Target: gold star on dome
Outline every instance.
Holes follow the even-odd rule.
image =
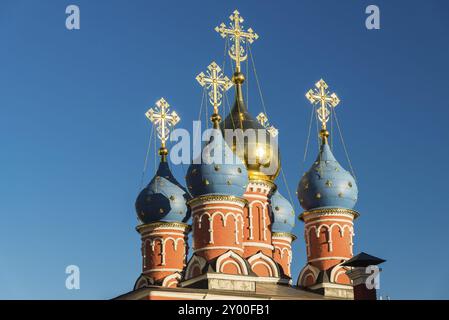
[[[274,139],[278,134],[278,129],[277,129],[273,126],[269,124],[268,119],[268,118],[262,111],[256,118],[261,125],[266,128],[266,129]]]
[[[229,55],[236,63],[236,72],[240,72],[240,64],[247,59],[247,53],[242,45],[247,41],[250,43],[252,43],[260,37],[250,28],[245,31],[242,25],[244,21],[243,17],[241,17],[239,12],[236,9],[230,17],[229,17],[231,21],[230,28],[226,28],[226,24],[222,23],[214,29],[224,38],[230,36],[230,40],[234,42],[229,51]]]
[[[326,128],[326,123],[328,122],[330,113],[329,108],[333,107],[334,108],[339,104],[340,100],[336,94],[328,92],[328,86],[326,82],[321,78],[315,85],[316,88],[310,89],[305,95],[312,105],[320,105],[320,107],[316,110],[318,117],[322,124],[322,129],[325,130]]]

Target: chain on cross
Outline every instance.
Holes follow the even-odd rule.
[[[326,123],[328,122],[330,114],[330,107],[335,108],[339,104],[340,100],[336,94],[328,92],[328,86],[324,80],[320,79],[315,85],[316,88],[310,89],[305,95],[312,105],[320,105],[320,107],[316,110],[318,117],[322,124],[322,129],[325,130],[326,128]]]
[[[278,134],[278,129],[277,129],[273,126],[269,124],[268,118],[262,111],[256,118],[261,125],[268,131],[273,138],[277,136]]]
[[[157,101],[155,107],[148,110],[145,115],[156,127],[158,137],[161,142],[161,148],[164,149],[170,132],[170,128],[174,126],[180,121],[180,117],[178,115],[175,111],[169,112],[170,105],[166,101],[163,97]]]
[[[215,114],[218,114],[218,108],[222,102],[223,92],[227,91],[232,85],[232,83],[227,76],[224,76],[220,67],[213,61],[207,68],[206,74],[202,72],[195,78],[199,83],[202,86],[209,90],[209,101],[213,106]]]
[[[230,40],[234,42],[229,51],[229,55],[232,59],[236,61],[236,72],[240,72],[240,64],[247,59],[247,54],[242,44],[244,45],[246,41],[251,44],[260,37],[250,28],[246,32],[242,25],[244,19],[241,17],[239,12],[236,9],[230,17],[230,29],[226,28],[226,24],[222,23],[214,29],[224,38],[230,36]]]

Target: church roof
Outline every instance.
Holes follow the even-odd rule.
[[[386,260],[370,255],[364,252],[361,252],[361,253],[353,257],[342,264],[342,266],[359,267],[366,267],[370,265],[377,265],[382,263],[386,261]]]
[[[219,130],[214,130],[208,143],[206,143],[202,151],[202,158],[195,160],[189,167],[186,177],[188,187],[191,194],[195,197],[206,195],[225,195],[241,197],[245,191],[248,183],[247,169],[239,157],[235,155],[224,140],[222,134]]]
[[[295,216],[294,209],[291,203],[277,191],[271,197],[272,218],[273,220],[271,228],[272,228],[272,232],[284,232],[291,233],[294,227],[295,223]]]
[[[335,158],[327,142],[323,142],[318,155],[313,165],[303,176],[298,186],[298,196],[301,206],[306,210],[327,207],[331,207],[348,209],[352,209],[356,203],[358,195],[358,189],[355,180],[352,175],[341,166]]]
[[[145,224],[159,221],[166,222],[184,222],[188,220],[190,216],[190,210],[185,202],[191,198],[182,185],[174,178],[167,161],[161,161],[156,174],[147,186],[141,191],[136,200],[135,207],[140,221]]]

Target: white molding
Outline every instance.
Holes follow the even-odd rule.
[[[309,260],[307,261],[310,262],[320,261],[329,260],[347,260],[350,258],[346,257],[341,257],[336,256],[332,257],[327,257],[317,258]]]
[[[327,288],[344,289],[353,289],[352,285],[339,284],[335,283],[320,283],[310,287],[310,289],[314,290],[323,288]]]
[[[195,211],[196,208],[200,206],[204,206],[209,204],[212,205],[211,208],[214,205],[221,206],[224,204],[229,204],[237,207],[231,207],[232,209],[230,210],[242,210],[245,206],[245,204],[238,201],[221,200],[217,200],[215,201],[206,201],[198,202],[192,205],[191,206],[192,211]]]
[[[292,239],[291,237],[283,236],[278,236],[272,235],[272,240],[278,240],[285,241],[290,245],[292,243]],[[273,242],[274,244],[274,241]]]
[[[342,219],[317,219],[319,220],[310,221],[304,224],[306,225],[303,226],[308,227],[310,225],[317,224],[323,222],[333,221],[334,222],[342,222],[347,223],[351,225],[354,225],[353,221]]]
[[[252,270],[254,266],[255,266],[263,261],[269,267],[268,269],[272,271],[271,272],[270,277],[274,277],[279,278],[279,271],[275,262],[273,259],[267,256],[261,252],[258,253],[254,255],[253,255],[246,260],[250,263]]]
[[[184,233],[168,232],[160,231],[162,232],[154,232],[148,235],[150,236],[167,235],[174,235],[182,237],[184,237]]]
[[[252,199],[249,198],[259,199],[257,200],[263,200],[267,201],[269,197],[258,194],[249,193],[245,193],[245,199],[247,199],[249,201],[256,201]]]
[[[236,280],[251,281],[269,283],[284,283],[282,282],[288,283],[288,281],[283,281],[283,279],[274,277],[263,277],[257,276],[239,275],[235,275],[220,273],[206,273],[191,279],[181,282],[180,286],[183,287],[189,286],[190,284],[206,279],[215,279]]]
[[[354,220],[354,215],[353,213],[331,212],[314,212],[310,213],[310,211],[308,214],[303,217],[305,223],[311,222],[310,221],[310,220],[319,218],[323,216],[333,216],[346,217],[352,219],[350,220]]]
[[[319,274],[320,270],[314,266],[310,264],[307,264],[301,271],[298,277],[298,285],[301,286],[305,287],[305,280],[304,276],[308,270],[309,271],[312,273],[312,274],[314,282],[315,282]]]
[[[185,274],[186,274],[186,279],[190,279],[192,277],[192,273],[194,269],[195,266],[197,266],[202,270],[206,264],[207,263],[206,259],[202,257],[197,255],[193,255],[191,259],[188,263]]]
[[[150,269],[143,272],[143,274],[149,273],[152,272],[180,272],[184,271],[182,269],[174,268],[153,268],[155,269]]]
[[[273,245],[277,245],[275,244],[279,245],[286,246],[286,247],[291,248],[291,244],[289,243],[280,242],[276,241],[272,241],[273,246],[276,247],[276,246]]]
[[[243,231],[243,214],[239,212],[238,213],[234,212],[230,212],[224,213],[220,211],[216,211],[211,214],[209,211],[205,210],[199,214],[195,214],[195,216],[193,219],[193,224],[197,223],[198,229],[201,229],[202,225],[203,217],[208,215],[209,225],[209,230],[208,228],[209,236],[209,244],[214,244],[214,219],[216,216],[220,216],[222,221],[222,226],[227,228],[227,221],[229,216],[232,216],[234,219],[234,223],[235,243],[239,245],[238,234],[238,223],[240,219],[242,226],[242,233]]]
[[[240,252],[244,252],[244,250],[242,248],[230,246],[209,246],[207,247],[206,247],[198,249],[194,249],[193,251],[194,253],[203,251],[208,250],[222,250],[220,249],[227,250],[235,250]]]
[[[257,247],[266,248],[272,250],[274,249],[274,246],[272,245],[261,242],[257,242],[254,241],[250,242],[243,242],[243,246],[252,247]]]
[[[163,279],[162,286],[167,288],[171,281],[175,280],[179,280],[177,282],[178,284],[182,277],[180,273],[175,273],[173,274],[168,276]]]
[[[226,264],[229,261],[233,261],[240,264],[239,269],[240,269],[240,273],[244,275],[248,275],[249,272],[246,264],[244,259],[239,255],[232,251],[229,251],[219,256],[216,262],[216,266],[217,272],[223,272],[223,268]],[[226,260],[226,259],[230,259],[231,260]]]

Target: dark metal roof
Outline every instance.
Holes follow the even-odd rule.
[[[373,256],[363,252],[361,252],[361,253],[348,260],[342,264],[341,263],[342,266],[359,267],[366,267],[370,265],[377,265],[382,263],[386,261],[386,260]]]

